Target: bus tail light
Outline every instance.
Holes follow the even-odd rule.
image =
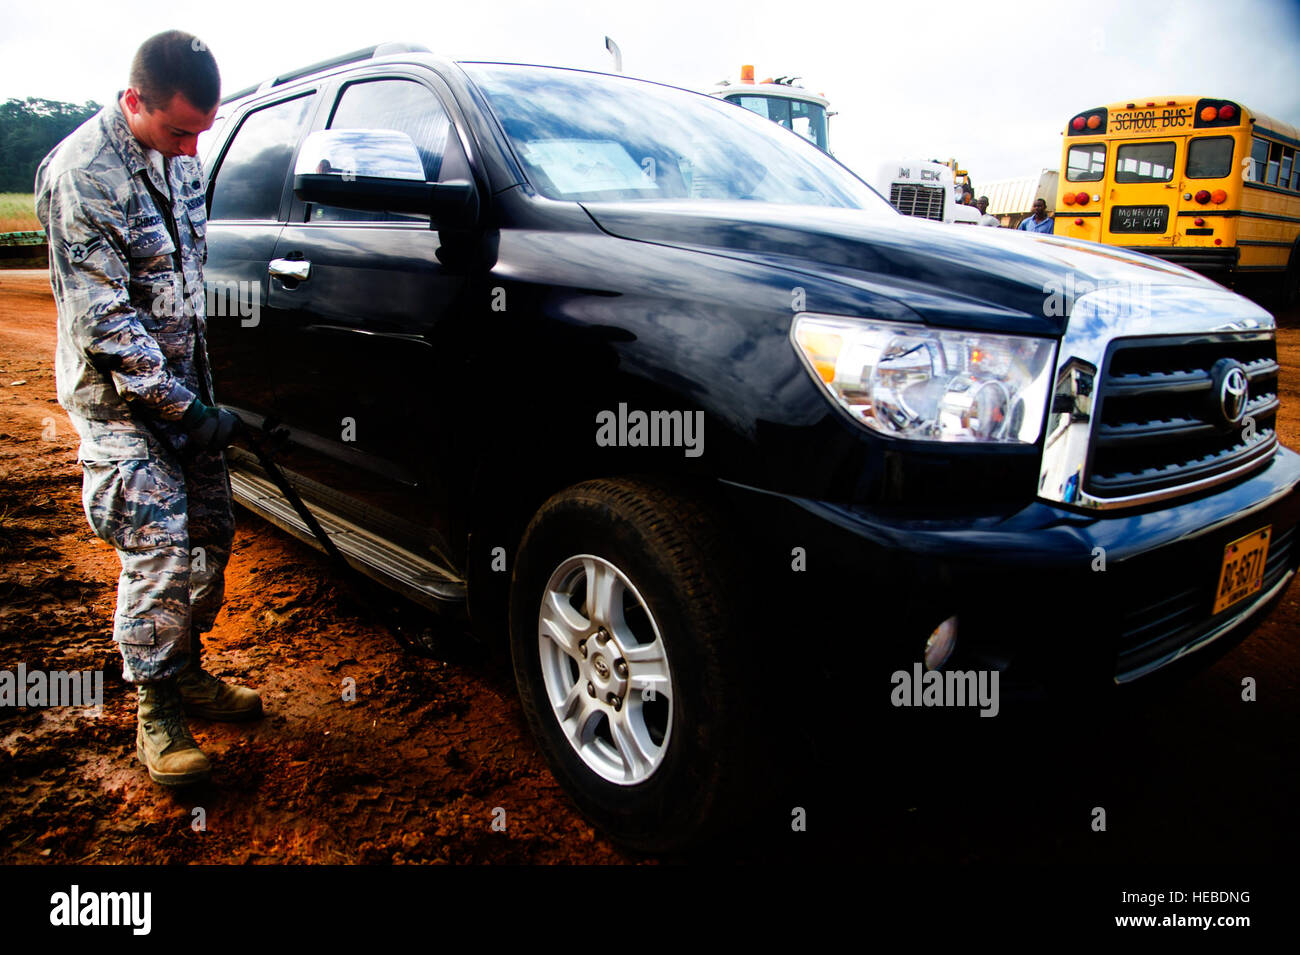
[[[1073,223],[1077,226],[1081,226],[1084,224],[1084,220],[1081,218],[1076,218]]]
[[[1235,117],[1236,111],[1234,107],[1228,103],[1224,105],[1220,106],[1217,112],[1217,118],[1221,120],[1230,120]]]
[[[1196,227],[1202,227],[1206,224],[1204,218],[1201,217],[1197,217],[1193,220]]]
[[[1101,116],[1094,114],[1087,118],[1086,124],[1088,129],[1095,130],[1101,125]]]
[[[1082,131],[1085,126],[1085,119],[1081,116],[1076,116],[1071,123],[1071,128],[1077,131]]]
[[[1195,193],[1194,200],[1199,204],[1206,204],[1210,202],[1211,198],[1211,193],[1207,190],[1201,190]]]
[[[1075,204],[1075,194],[1067,192],[1063,195],[1062,200],[1065,205],[1069,206]]]
[[[1215,189],[1211,195],[1211,199],[1214,204],[1223,204],[1227,198],[1227,194],[1225,190],[1221,189]]]
[[[1081,206],[1086,206],[1089,201],[1089,194],[1085,191],[1080,191],[1075,197],[1076,203]]]
[[[1211,104],[1203,107],[1200,114],[1201,118],[1204,122],[1212,122],[1219,118],[1219,110]]]

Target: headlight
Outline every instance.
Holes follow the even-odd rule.
[[[937,441],[971,441],[1032,444],[1038,439],[1045,411],[1056,343],[1047,339],[934,329],[922,325],[807,314],[795,318],[792,337],[808,368],[831,397],[861,423],[878,432],[896,437]]]

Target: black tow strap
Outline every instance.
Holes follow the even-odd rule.
[[[420,656],[442,659],[447,655],[439,651],[436,639],[426,628],[413,637],[408,635],[397,613],[369,596],[370,580],[348,562],[285,476],[274,459],[272,447],[284,445],[289,435],[288,429],[279,428],[275,418],[264,419],[260,432],[243,422],[237,432],[250,446],[266,474],[289,502],[340,573],[346,588],[358,602],[377,617],[398,643],[410,652]],[[184,467],[185,456],[156,425],[147,411],[140,409],[136,415],[163,448],[171,452]]]
[[[359,602],[376,616],[399,644],[412,653],[427,657],[442,657],[435,652],[431,636],[425,632],[422,639],[416,639],[407,634],[397,614],[390,608],[371,598],[367,592],[372,582],[348,561],[303,502],[274,459],[272,447],[283,446],[289,435],[288,429],[277,428],[278,422],[273,418],[264,419],[260,433],[245,424],[239,432],[253,451],[266,474],[288,501],[323,548],[343,578],[348,589]]]

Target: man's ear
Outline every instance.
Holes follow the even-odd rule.
[[[132,88],[128,87],[125,92],[124,97],[124,102],[128,110],[133,114],[137,114],[143,111],[143,101],[139,94]]]

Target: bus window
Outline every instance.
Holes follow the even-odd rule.
[[[1292,149],[1288,148],[1284,150],[1280,170],[1279,185],[1285,188],[1288,186],[1292,177],[1292,168],[1294,160],[1294,155]]]
[[[1066,177],[1068,181],[1100,181],[1104,174],[1106,148],[1104,144],[1072,145],[1068,152]]]
[[[1141,143],[1121,145],[1118,149],[1115,177],[1115,183],[1135,183],[1168,182],[1172,177],[1176,146],[1172,141],[1162,143]]]
[[[1194,139],[1189,143],[1186,164],[1186,174],[1189,178],[1210,179],[1224,178],[1231,172],[1234,143],[1233,138],[1226,137],[1206,137]]]
[[[1270,185],[1277,185],[1278,179],[1279,168],[1281,160],[1282,146],[1278,143],[1269,143],[1269,154],[1265,182]]]
[[[1252,159],[1251,180],[1257,182],[1263,182],[1268,155],[1269,142],[1255,137],[1252,143],[1251,161]]]

